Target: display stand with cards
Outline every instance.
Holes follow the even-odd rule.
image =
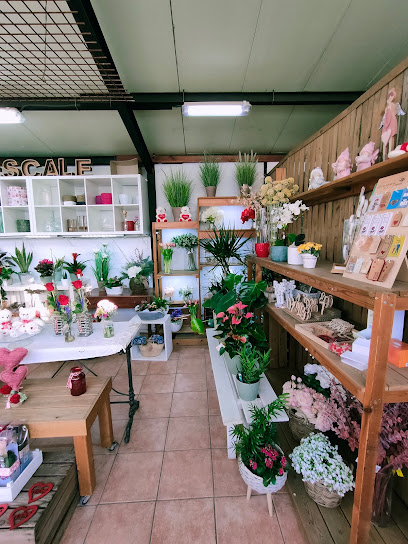
[[[396,278],[406,281],[408,280],[408,264],[406,256],[408,249],[408,172],[403,172],[379,180],[371,197],[367,212],[362,221],[359,233],[355,238],[346,267],[344,277],[387,288],[391,288]]]

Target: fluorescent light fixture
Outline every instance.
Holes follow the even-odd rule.
[[[5,108],[0,107],[0,124],[13,124],[22,123],[26,120],[18,109],[10,107],[3,107]]]
[[[182,107],[182,112],[184,116],[211,116],[215,117],[232,116],[232,117],[249,115],[248,114],[251,108],[251,104],[245,100],[241,102],[186,102]]]

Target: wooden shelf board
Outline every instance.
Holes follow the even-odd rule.
[[[237,236],[241,236],[251,238],[256,236],[256,232],[255,229],[233,229]],[[200,239],[211,238],[214,231],[210,230],[199,230],[198,233],[198,238]]]
[[[238,197],[199,197],[197,200],[198,207],[215,206],[244,206],[238,202]]]
[[[299,322],[282,310],[277,308],[273,304],[269,304],[264,308],[270,316],[274,319],[314,357],[334,375],[352,394],[362,402],[364,396],[366,380],[366,371],[363,372],[341,362],[340,357],[329,351],[299,332],[294,326]],[[400,369],[392,365],[388,364],[387,369],[385,389],[384,402],[401,402],[408,401],[408,369]]]
[[[269,258],[259,258],[254,256],[250,256],[247,261],[250,262],[300,282],[307,284],[334,296],[373,310],[376,294],[388,293],[393,293],[402,298],[398,298],[397,309],[402,310],[408,309],[408,284],[403,282],[396,281],[392,289],[387,289],[380,286],[375,286],[347,278],[339,274],[331,274],[330,271],[333,263],[325,261],[318,260],[317,267],[313,269],[306,269],[301,266],[293,265],[271,261]]]
[[[157,277],[161,277],[182,276],[193,276],[198,277],[200,272],[198,271],[200,270],[192,270],[194,271],[188,270],[173,270],[168,274],[167,274],[161,271],[157,273]]]
[[[319,188],[296,194],[290,201],[302,200],[305,204],[311,205],[318,204],[343,198],[359,194],[362,186],[364,186],[367,193],[372,190],[378,179],[401,172],[408,169],[408,153],[376,164],[359,172],[355,172],[343,178],[328,183]]]
[[[151,226],[157,230],[168,229],[198,229],[198,222],[196,221],[192,221],[190,222],[168,222],[164,223],[160,222],[153,222]]]

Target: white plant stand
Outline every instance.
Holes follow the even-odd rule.
[[[218,333],[213,329],[207,329],[207,337],[212,366],[223,424],[226,426],[227,436],[228,458],[232,459],[236,458],[233,440],[231,433],[233,426],[239,424],[243,424],[249,426],[251,422],[251,417],[250,410],[252,406],[265,407],[275,400],[277,397],[267,378],[263,374],[260,384],[259,397],[254,401],[244,401],[239,398],[236,387],[236,378],[232,376],[227,367],[223,356],[220,355],[216,347],[220,342],[214,336]],[[285,411],[280,411],[272,421],[281,422],[288,421],[288,417]]]
[[[141,321],[140,318],[136,317],[142,325],[157,325],[162,324],[163,326],[164,348],[158,356],[154,357],[144,357],[140,351],[139,346],[135,345],[131,346],[131,359],[139,361],[151,360],[160,361],[167,361],[172,353],[173,349],[171,326],[171,318],[170,314],[165,314],[162,318],[154,320],[145,320]]]

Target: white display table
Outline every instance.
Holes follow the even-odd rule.
[[[169,358],[173,350],[172,338],[171,325],[171,318],[170,314],[166,314],[162,318],[154,320],[145,320],[141,321],[139,317],[136,316],[139,320],[141,324],[146,325],[163,325],[164,348],[158,356],[154,357],[145,357],[141,354],[140,349],[138,345],[133,345],[131,348],[131,360],[146,361],[154,360],[157,361],[167,361]]]

